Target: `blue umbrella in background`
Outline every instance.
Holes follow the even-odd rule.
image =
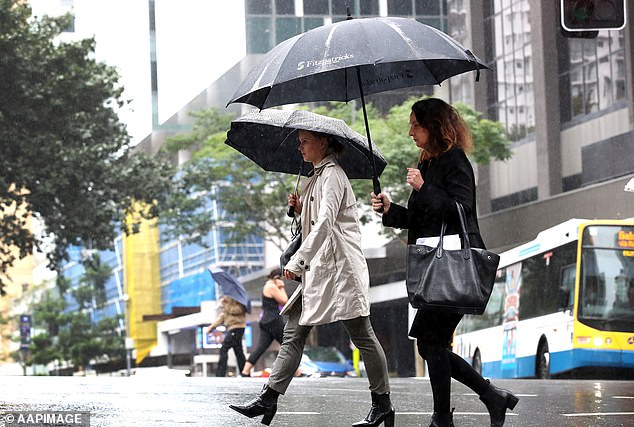
[[[220,288],[221,294],[231,297],[246,307],[246,312],[251,313],[251,301],[245,288],[241,282],[237,279],[222,269],[217,267],[210,267],[209,270],[218,287]]]

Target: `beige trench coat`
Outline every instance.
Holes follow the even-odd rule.
[[[302,243],[285,268],[298,276],[302,276],[302,285],[296,292],[301,292],[302,312],[299,325],[315,325],[356,318],[362,316],[369,316],[370,311],[369,288],[369,275],[366,261],[361,248],[361,236],[357,212],[356,200],[349,181],[342,168],[338,165],[334,156],[328,156],[315,167],[315,174],[304,182],[300,198],[302,205],[301,221],[302,229]],[[288,305],[293,304],[297,298],[290,297]]]

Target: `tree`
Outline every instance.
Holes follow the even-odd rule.
[[[287,195],[293,189],[294,177],[277,173],[266,172],[242,155],[224,144],[232,115],[211,110],[196,113],[197,120],[191,133],[172,138],[166,146],[166,150],[192,149],[194,153],[192,160],[184,165],[176,180],[177,193],[171,195],[161,214],[161,220],[168,226],[166,230],[173,236],[205,236],[212,225],[218,225],[208,213],[208,208],[214,201],[220,201],[224,215],[220,221],[236,241],[250,234],[259,235],[282,246],[288,240],[290,220],[285,216]],[[373,144],[382,151],[388,163],[380,179],[383,189],[396,200],[406,200],[411,189],[404,181],[405,169],[416,165],[418,150],[408,135],[410,107],[417,100],[413,98],[391,108],[384,118],[372,105],[366,105]],[[481,114],[464,104],[457,104],[456,107],[470,127],[474,141],[474,149],[470,157],[476,163],[487,164],[491,158],[502,160],[510,158],[509,141],[500,123],[481,118]],[[366,136],[364,120],[357,103],[331,103],[315,108],[313,112],[342,119],[358,132]],[[369,220],[369,195],[372,190],[372,181],[368,180],[352,180],[353,188],[361,206],[365,206],[361,220]]]
[[[87,305],[92,304],[94,299],[95,308],[102,308],[106,302],[107,298],[106,293],[106,285],[112,276],[112,268],[103,262],[97,251],[85,257],[82,261],[82,265],[84,266],[84,274],[80,281],[80,288],[88,288],[91,300],[85,300],[91,303]]]
[[[96,249],[109,248],[118,231],[116,224],[121,224],[136,200],[153,205],[144,216],[153,217],[158,213],[153,202],[160,202],[174,172],[165,159],[132,153],[126,128],[118,119],[116,110],[125,105],[115,69],[93,59],[95,42],[92,38],[68,43],[58,37],[71,22],[71,16],[34,18],[25,2],[14,0],[0,0],[0,136],[0,282],[16,258],[27,256],[37,249],[47,252],[50,267],[57,270],[70,245],[83,246],[87,241]],[[44,226],[42,236],[33,235],[28,224],[31,218],[38,218]],[[45,241],[53,247],[49,250],[43,246]]]
[[[97,298],[95,294],[96,289],[91,286],[89,277],[93,274],[87,271],[80,280],[84,285],[79,287],[80,293],[72,293],[79,306],[79,310],[69,310],[67,301],[55,290],[49,290],[45,292],[39,302],[33,305],[33,321],[35,329],[41,331],[33,336],[29,351],[30,356],[24,361],[27,366],[36,365],[46,365],[55,361],[67,361],[71,363],[77,368],[85,368],[94,362],[107,361],[121,361],[125,359],[124,337],[119,328],[119,316],[103,318],[97,322],[93,322],[90,307]],[[16,358],[21,355],[17,353]]]
[[[286,197],[292,190],[294,183],[292,175],[267,172],[238,152],[225,144],[226,132],[234,115],[227,113],[221,113],[216,108],[195,113],[196,122],[191,133],[171,138],[163,149],[170,153],[185,148],[194,149],[192,160],[183,166],[175,178],[174,191],[162,206],[160,216],[166,234],[176,237],[185,236],[187,240],[204,244],[203,237],[214,227],[220,227],[227,236],[229,242],[238,242],[252,235],[265,236],[280,247],[290,237],[289,230],[290,219],[286,217]],[[221,215],[216,221],[210,213],[210,207],[219,202]]]

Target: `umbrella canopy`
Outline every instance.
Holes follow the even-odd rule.
[[[240,281],[222,269],[217,267],[210,267],[209,270],[214,280],[219,287],[222,294],[230,297],[245,306],[247,312],[251,313],[251,301],[246,290]]]
[[[352,19],[316,28],[282,42],[267,53],[259,64],[253,68],[235,92],[229,103],[246,103],[262,108],[293,103],[320,101],[348,101],[365,95],[408,87],[438,84],[450,77],[469,71],[488,68],[480,60],[451,37],[441,31],[412,19],[393,17]]]
[[[332,135],[345,149],[344,153],[338,156],[338,161],[350,179],[373,178],[372,157],[374,158],[377,176],[381,174],[387,163],[380,151],[374,148],[371,155],[367,139],[348,127],[344,121],[303,110],[272,110],[254,110],[232,121],[225,143],[239,151],[267,171],[272,171],[286,173],[307,175],[312,169],[312,165],[304,161],[298,149],[298,129],[321,132]]]
[[[408,87],[439,84],[449,77],[469,71],[487,68],[478,58],[452,38],[443,32],[412,19],[393,17],[351,19],[316,28],[289,39],[276,46],[265,55],[260,64],[253,68],[238,88],[228,103],[246,103],[262,108],[293,103],[321,101],[348,101],[360,97],[363,110],[368,144],[372,152],[372,143],[367,117],[364,95]],[[380,184],[376,172],[373,177],[375,195],[380,193]]]

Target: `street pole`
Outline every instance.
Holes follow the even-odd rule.
[[[131,355],[132,351],[134,348],[134,339],[126,336],[125,341],[126,358],[127,376],[131,376]]]

